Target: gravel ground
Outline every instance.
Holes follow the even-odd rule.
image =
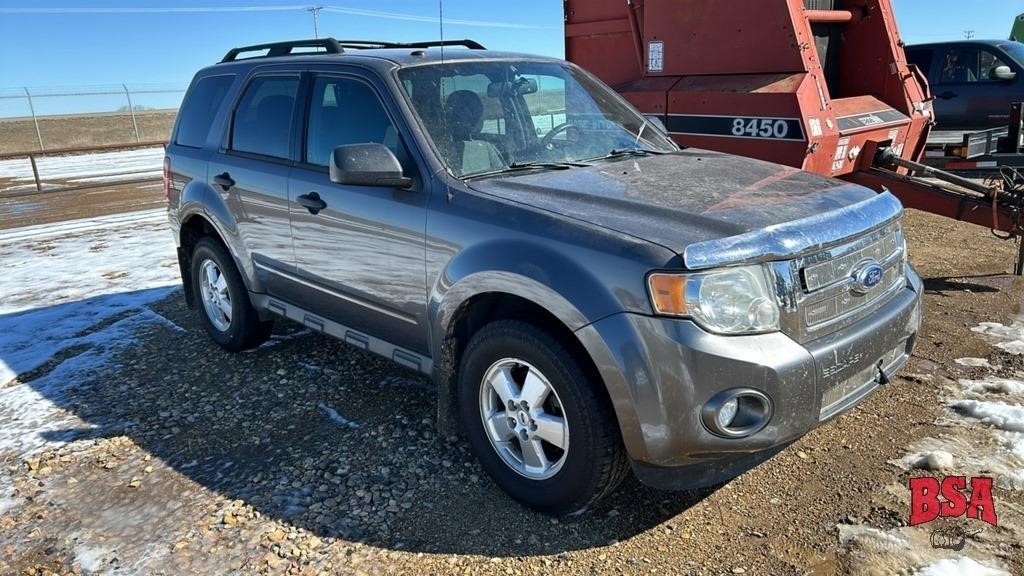
[[[715,491],[668,493],[642,487],[630,478],[616,494],[581,516],[557,521],[523,510],[492,484],[458,439],[438,438],[433,421],[436,404],[429,381],[369,354],[280,322],[274,339],[259,350],[231,356],[210,343],[177,292],[148,308],[168,321],[148,324],[115,353],[109,366],[55,392],[39,385],[38,392],[65,411],[72,422],[63,430],[44,432],[45,448],[29,455],[0,452],[0,574],[64,573],[483,574],[890,574],[950,555],[927,547],[929,527],[907,529],[907,478],[923,471],[907,472],[891,464],[917,439],[941,434],[940,381],[990,373],[953,362],[960,357],[988,358],[1006,376],[1024,368],[1024,360],[997,349],[969,329],[984,321],[1005,322],[1021,310],[1024,283],[1009,275],[1014,248],[978,228],[911,211],[906,219],[913,260],[926,280],[926,317],[917,353],[899,377],[854,410],[808,435],[774,458]],[[1022,493],[996,489],[1000,524],[967,541],[964,553],[1024,575]],[[854,526],[899,531],[926,542],[915,554],[889,560],[857,538],[839,538]],[[71,351],[9,385],[34,387]]]

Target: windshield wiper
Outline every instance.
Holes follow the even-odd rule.
[[[586,167],[590,164],[576,161],[533,161],[531,162],[525,162],[521,163],[517,162],[510,164],[509,168],[515,169],[536,168],[568,169],[578,167]]]
[[[670,154],[669,152],[637,147],[635,148],[613,149],[606,155],[592,159],[591,161],[595,161],[611,159],[627,156],[637,156],[660,155]]]
[[[580,167],[586,167],[590,164],[579,162],[559,162],[537,161],[535,162],[515,162],[504,168],[483,172],[466,175],[465,178],[478,178],[510,173],[538,170],[565,170]]]

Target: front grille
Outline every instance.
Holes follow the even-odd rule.
[[[805,304],[803,308],[805,324],[809,327],[814,327],[847,315],[870,303],[880,296],[891,291],[893,285],[903,280],[899,266],[893,265],[884,271],[883,282],[863,295],[855,294],[848,290],[844,291],[840,290],[838,294],[827,294],[822,298],[814,302]]]
[[[776,277],[780,279],[780,293],[783,305],[783,330],[802,343],[830,334],[861,319],[888,302],[905,283],[906,250],[902,230],[898,221],[893,222],[849,242],[787,262],[780,262],[775,267]],[[858,271],[872,261],[882,268],[881,280],[872,287],[860,286],[855,278]]]
[[[845,255],[830,259],[823,262],[805,267],[802,272],[804,287],[807,292],[813,292],[849,278],[857,265],[869,259],[879,262],[884,262],[901,249],[901,243],[894,231],[890,231],[880,238],[871,240],[862,248],[855,248],[858,243],[854,243],[853,251]]]
[[[881,237],[872,235],[869,239],[856,242],[840,249],[840,255],[825,254],[826,260],[806,266],[802,271],[803,289],[808,295],[800,307],[803,313],[804,325],[812,329],[848,316],[877,300],[893,292],[894,287],[905,282],[903,259],[903,241],[898,226],[884,231]],[[861,264],[872,260],[882,265],[882,281],[875,286],[861,293],[853,290],[853,275]]]
[[[905,258],[902,231],[898,224],[893,224],[862,239],[814,255],[805,259],[800,273],[801,287],[805,295],[799,307],[804,326],[811,329],[848,317],[874,304],[880,305],[892,295],[897,287],[905,282]],[[860,266],[872,261],[879,264],[883,271],[882,279],[878,284],[862,293],[854,290],[856,283],[853,276]]]

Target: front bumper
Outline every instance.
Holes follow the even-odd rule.
[[[879,362],[886,377],[902,367],[911,354],[920,325],[922,285],[915,271],[907,266],[907,286],[881,308],[859,322],[834,333],[802,345],[782,333],[746,336],[721,336],[708,333],[689,321],[624,313],[612,316],[576,331],[579,338],[593,358],[607,386],[635,472],[646,483],[660,487],[679,489],[712,484],[733,477],[766,459],[823,422],[856,405],[880,385]],[[753,388],[769,396],[775,411],[766,426],[748,437],[737,439],[724,438],[710,433],[701,421],[701,407],[718,392],[736,387]]]

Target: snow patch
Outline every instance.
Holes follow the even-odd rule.
[[[148,307],[144,307],[140,310],[140,314],[158,323],[175,332],[184,333],[185,329],[164,316],[154,311]]]
[[[326,413],[331,420],[343,426],[346,426],[352,429],[358,429],[359,425],[356,423],[347,419],[339,414],[335,409],[323,403],[321,403],[317,406]]]
[[[968,557],[960,557],[952,559],[942,559],[925,566],[915,573],[915,576],[1010,576],[1009,572],[999,569],[988,567]]]
[[[0,423],[0,453],[12,453],[24,457],[53,443],[58,433],[71,428],[89,427],[70,412],[74,409],[73,393],[76,387],[85,383],[109,366],[112,356],[120,349],[132,343],[134,332],[153,322],[142,315],[131,315],[83,338],[72,339],[80,352],[65,358],[48,372],[28,382],[0,389]],[[39,349],[40,355],[34,359],[40,359],[44,351]]]
[[[1009,576],[1007,572],[977,563],[969,556],[979,556],[991,553],[976,540],[966,539],[960,556],[952,556],[950,551],[932,546],[932,533],[936,526],[929,525],[882,530],[866,525],[837,525],[840,544],[849,551],[849,571],[854,574],[911,574],[915,576],[944,576],[948,575],[967,576]]]
[[[55,225],[23,227],[0,233],[0,275],[3,279],[3,289],[0,293],[0,387],[20,375],[40,367],[56,355],[77,347],[101,345],[110,336],[94,328],[140,312],[155,320],[156,314],[142,307],[166,297],[180,281],[173,240],[166,226],[166,215],[160,210],[125,215],[70,221]]]
[[[150,212],[144,220],[128,220],[99,218],[74,221],[60,225],[65,230],[55,237],[49,227],[32,227],[26,235],[21,228],[0,236],[0,275],[3,279],[3,289],[0,293],[0,316],[41,308],[53,309],[58,304],[82,301],[95,296],[137,291],[179,284],[180,280],[173,237],[167,229],[166,216],[155,219],[157,214]]]
[[[907,540],[897,533],[888,532],[862,524],[854,525],[845,525],[837,525],[840,544],[847,547],[855,546],[862,549],[896,551],[906,548],[908,544]]]
[[[890,462],[906,470],[915,469],[919,469],[935,471],[951,470],[954,466],[955,460],[954,456],[949,452],[944,450],[931,450],[933,451],[913,452],[908,454],[899,460]]]
[[[1021,396],[1024,395],[1024,383],[1019,380],[993,377],[989,377],[981,380],[960,380],[959,383],[962,389],[966,392],[979,395],[988,394],[1013,395]]]
[[[144,307],[169,295],[180,281],[172,236],[168,233],[164,211],[149,211],[131,214],[70,221],[51,225],[24,227],[0,232],[0,423],[0,452],[24,456],[50,443],[60,443],[76,436],[63,433],[72,428],[90,428],[74,415],[74,390],[109,368],[114,353],[131,344],[138,330],[170,322]],[[4,163],[0,162],[0,174],[4,174]]]
[[[155,147],[132,150],[98,152],[37,158],[36,163],[40,177],[47,184],[47,188],[61,187],[52,183],[56,181],[66,185],[111,182],[147,178],[160,179],[162,172],[162,164],[165,153],[163,147]],[[13,180],[15,185],[4,187],[5,191],[35,188],[32,165],[28,158],[17,158],[6,160],[0,160],[0,179]]]
[[[255,353],[260,350],[264,350],[275,347],[286,342],[312,334],[311,329],[303,329],[298,331],[286,334],[273,334],[270,338],[255,349],[246,350],[244,353]]]
[[[995,341],[995,346],[1012,354],[1024,354],[1024,317],[1016,317],[1009,326],[995,322],[984,322],[971,329],[974,332],[988,336]]]
[[[980,358],[967,357],[963,358],[955,359],[955,362],[960,365],[968,367],[982,367],[990,369],[995,369],[990,363],[988,359]]]
[[[1010,490],[1024,490],[1024,407],[1016,402],[1024,400],[1024,381],[1009,378],[987,377],[980,380],[963,379],[956,383],[949,381],[947,389],[951,396],[944,401],[957,417],[947,422],[957,436],[940,439],[925,438],[914,443],[906,456],[891,463],[905,469],[920,468],[932,470],[946,470],[952,467],[936,468],[931,466],[945,464],[941,451],[949,454],[959,473],[994,475],[998,486]]]
[[[91,547],[82,545],[75,546],[75,560],[86,573],[98,573],[106,562],[105,557],[113,551],[106,548]]]
[[[1024,432],[1024,406],[1007,404],[1001,402],[978,400],[955,400],[948,403],[951,407],[966,416],[978,420],[983,423],[988,424],[1006,431],[1015,432]]]
[[[298,362],[299,366],[309,372],[314,373],[320,373],[330,375],[338,374],[338,371],[333,369],[320,366],[304,362]]]

